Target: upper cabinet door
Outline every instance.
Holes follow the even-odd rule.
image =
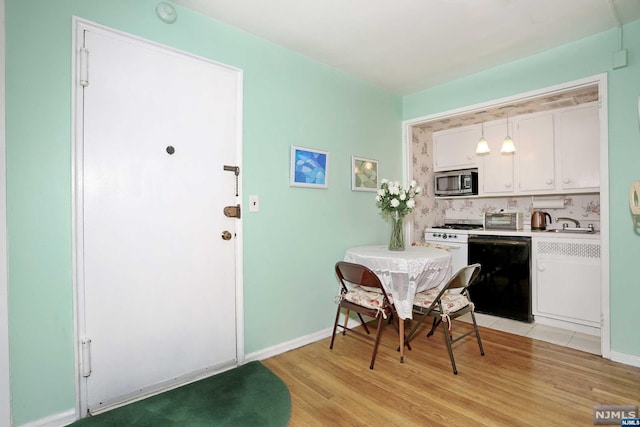
[[[516,130],[514,140],[516,148],[518,191],[525,192],[547,191],[555,189],[554,138],[554,121],[552,112],[527,116],[523,116],[515,122]]]
[[[455,129],[451,129],[433,133],[434,171],[441,171],[471,168],[477,167],[477,161],[475,151],[481,133],[479,124]]]
[[[480,189],[480,194],[489,195],[510,194],[514,192],[514,154],[503,154],[500,152],[503,140],[507,135],[507,128],[505,119],[484,124],[484,136],[488,143],[490,149],[490,153],[481,155],[482,161],[482,166],[479,171]]]
[[[600,182],[599,152],[600,148],[599,119],[599,108],[596,102],[586,107],[563,111],[557,113],[557,137],[556,141],[560,155],[560,180],[559,187],[563,190],[599,188]]]

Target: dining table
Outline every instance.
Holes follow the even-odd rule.
[[[360,246],[347,249],[343,261],[364,265],[373,271],[379,278],[386,292],[391,295],[399,320],[400,363],[404,363],[404,349],[405,345],[404,326],[405,319],[413,319],[413,303],[416,293],[444,285],[451,275],[451,253],[445,249],[425,246],[410,246],[402,250],[389,250],[387,246]]]

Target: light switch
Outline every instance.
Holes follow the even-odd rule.
[[[259,197],[256,195],[250,195],[249,198],[249,211],[252,212],[258,212],[259,210]]]

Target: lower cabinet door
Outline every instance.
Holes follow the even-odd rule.
[[[536,283],[536,312],[541,315],[545,315],[590,326],[600,326],[600,267],[599,262],[575,260],[555,260],[542,258],[537,260],[536,271],[537,278]]]

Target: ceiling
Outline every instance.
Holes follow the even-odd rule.
[[[173,0],[177,4],[195,10],[214,19],[239,28],[343,71],[348,74],[400,95],[412,93],[512,61],[640,19],[640,0],[356,0],[325,0],[321,1],[293,0]],[[612,45],[612,54],[620,48]],[[624,33],[620,44],[624,48]]]

